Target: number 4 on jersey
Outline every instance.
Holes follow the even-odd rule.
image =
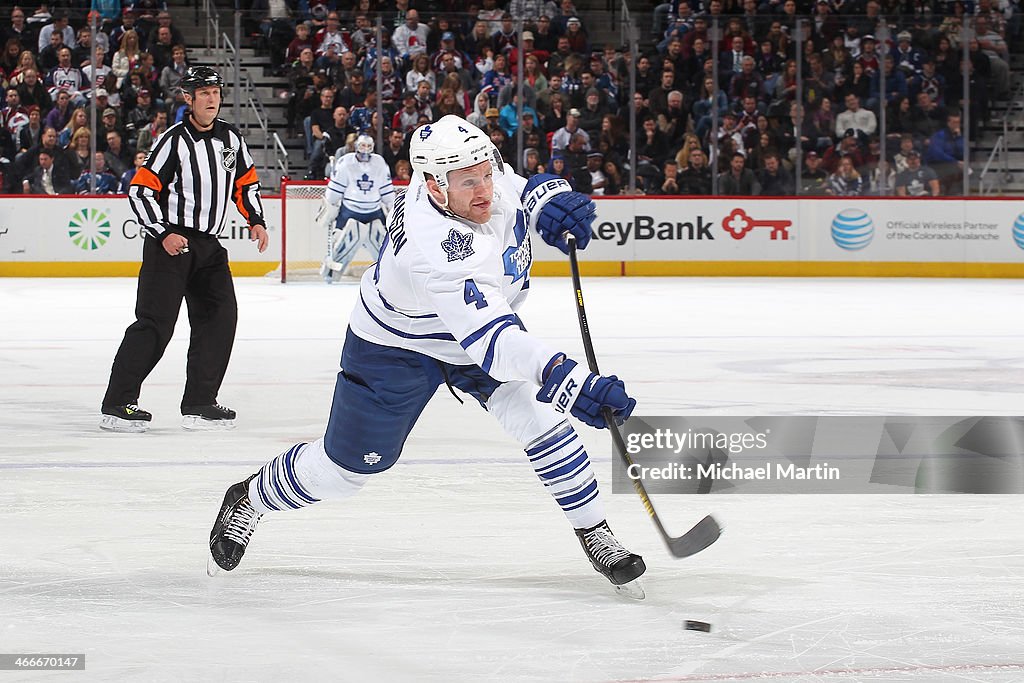
[[[482,309],[488,305],[484,296],[477,286],[473,279],[469,279],[465,281],[464,292],[464,299],[466,304],[475,304],[477,309]]]

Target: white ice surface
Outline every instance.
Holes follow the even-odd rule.
[[[147,435],[111,435],[97,429],[99,405],[112,358],[134,306],[133,279],[0,279],[0,652],[87,653],[86,672],[30,675],[0,671],[0,680],[331,681],[705,681],[1023,681],[1024,668],[1024,498],[1005,496],[659,496],[655,505],[674,534],[712,511],[727,529],[717,545],[685,561],[668,556],[635,495],[605,495],[612,526],[648,563],[646,602],[622,602],[587,564],[571,531],[514,444],[472,403],[461,406],[445,391],[439,392],[413,433],[400,463],[351,500],[265,518],[239,570],[210,580],[204,573],[209,529],[225,488],[291,444],[323,433],[353,287],[239,279],[239,334],[220,400],[239,411],[239,429],[228,433],[184,433],[178,415],[188,329],[184,316],[163,360],[144,386],[141,404],[156,415]],[[586,279],[584,287],[601,367],[622,377],[639,401],[638,414],[1024,414],[1024,288],[1015,281],[928,280]],[[537,278],[523,317],[532,331],[582,358],[569,281]],[[613,462],[607,435],[580,427],[601,478],[610,483]],[[711,621],[711,634],[681,630],[684,618]]]

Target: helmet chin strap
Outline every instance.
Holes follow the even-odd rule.
[[[437,186],[437,189],[444,201],[438,205],[443,210],[448,210],[449,199],[447,191],[447,183],[439,182],[433,175],[432,178]],[[424,182],[426,182],[426,178],[424,178]]]

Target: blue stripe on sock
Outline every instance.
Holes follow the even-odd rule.
[[[539,476],[545,480],[551,480],[562,476],[580,467],[580,466],[589,464],[588,457],[585,451],[583,451],[569,463],[563,465],[552,471]]]
[[[304,495],[297,490],[293,469],[293,461],[295,453],[295,447],[278,457],[280,467],[279,482],[289,495],[290,501],[300,507],[310,504],[306,500]]]
[[[278,485],[287,497],[287,502],[296,509],[307,506],[301,499],[291,486],[288,479],[287,464],[285,461],[285,453],[278,457],[278,468],[276,472],[276,481]]]
[[[551,478],[557,476],[554,472],[555,468],[560,467],[568,461],[578,456],[583,449],[583,445],[579,445],[575,450],[556,461],[539,468],[535,467],[535,472],[543,479]]]
[[[532,465],[536,468],[545,458],[549,458],[559,452],[572,448],[578,436],[575,432],[570,432],[569,437],[556,443],[548,449],[529,459]]]
[[[573,494],[587,486],[592,482],[596,480],[592,472],[588,477],[574,486],[571,487],[553,494],[556,498],[563,497]]]
[[[597,489],[598,487],[596,479],[585,489],[577,494],[564,499],[558,499],[557,501],[561,508],[566,511],[577,509],[588,503],[597,497],[598,493]]]
[[[532,456],[529,456],[529,460],[536,465],[537,462],[551,455],[561,449],[569,445],[578,436],[574,431],[571,430],[559,436],[557,440],[549,440],[548,444],[544,447],[536,450]]]
[[[272,469],[270,475],[270,483],[274,491],[281,499],[284,504],[293,509],[298,509],[302,506],[293,502],[287,494],[281,484],[281,478],[277,471],[278,467],[280,467],[282,458],[279,456],[272,462]]]
[[[285,456],[285,471],[289,483],[297,496],[307,505],[320,501],[307,493],[301,486],[295,476],[294,466],[299,450],[307,444],[298,444],[291,449]]]
[[[272,510],[277,511],[281,510],[269,497],[267,494],[264,483],[264,473],[269,475],[266,471],[266,465],[257,477],[259,496],[264,505],[265,505]]]
[[[542,483],[546,486],[553,489],[560,489],[562,484],[565,484],[575,479],[590,468],[590,463],[587,461],[579,465],[579,467],[559,478],[550,480],[542,480]]]
[[[540,452],[545,450],[552,444],[562,439],[568,434],[574,434],[571,426],[564,422],[562,422],[546,434],[533,442],[525,451],[527,456],[531,458]]]

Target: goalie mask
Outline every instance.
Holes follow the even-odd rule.
[[[368,162],[370,159],[374,151],[374,141],[368,134],[360,134],[357,138],[355,144],[355,151],[357,160],[361,162]]]
[[[410,160],[414,171],[423,175],[428,174],[436,181],[445,200],[442,208],[447,208],[447,176],[449,172],[470,167],[485,161],[490,161],[495,173],[503,173],[503,165],[500,154],[488,136],[478,127],[455,115],[446,115],[436,122],[422,126],[413,132],[410,144]]]

